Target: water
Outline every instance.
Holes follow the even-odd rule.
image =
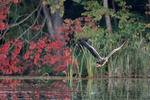
[[[0,100],[150,100],[150,79],[116,79],[112,78],[108,79],[77,79],[69,80],[65,78],[58,78],[54,79],[50,78],[44,79],[33,78],[27,79],[28,78],[16,79],[6,78],[0,80]]]

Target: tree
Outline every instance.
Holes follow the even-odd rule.
[[[108,13],[105,14],[105,19],[107,27],[107,29],[109,33],[109,34],[113,34],[112,30],[111,21],[110,17]],[[108,0],[103,0],[103,3],[104,7],[108,9]]]
[[[46,22],[49,34],[55,34],[57,37],[58,33],[58,31],[57,33],[58,29],[62,26],[62,16],[64,15],[62,15],[64,11],[64,6],[63,4],[65,0],[54,0],[56,1],[50,0],[44,0],[43,5],[44,3],[43,7],[43,11],[47,21]]]
[[[118,23],[116,18],[115,15],[113,19],[114,19],[115,28],[118,33],[119,33]],[[115,0],[112,0],[112,6],[114,13],[116,13],[115,2]]]
[[[20,2],[23,4],[17,6],[9,4],[12,3],[8,0],[9,1],[3,2],[0,10],[1,14],[0,18],[3,22],[0,22],[0,29],[2,34],[1,37],[11,37],[11,39],[7,38],[7,42],[0,47],[0,66],[1,74],[26,74],[32,73],[34,72],[34,68],[38,69],[42,72],[42,66],[47,66],[48,72],[48,73],[53,70],[54,71],[66,71],[68,66],[71,62],[71,52],[70,48],[66,47],[66,43],[65,39],[68,39],[68,35],[63,33],[62,24],[62,15],[61,10],[63,13],[63,4],[64,0],[50,1],[52,0],[44,0],[36,1],[38,0],[29,1],[24,1]],[[47,24],[47,29],[49,34],[48,36],[44,29]],[[19,3],[18,0],[14,0],[14,3]],[[14,11],[15,11],[15,13],[9,10],[9,8]],[[15,10],[19,8],[23,10]],[[9,17],[6,16],[9,14]],[[24,10],[24,6],[26,7]],[[29,12],[30,10],[30,14],[28,14]],[[45,22],[47,23],[45,26]],[[43,13],[42,11],[43,8]],[[43,15],[44,12],[44,17]],[[9,25],[8,23],[9,20]],[[51,67],[54,66],[56,67]]]

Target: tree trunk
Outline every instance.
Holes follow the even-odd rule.
[[[56,9],[54,14],[51,14],[53,20],[52,20],[54,31],[57,35],[58,28],[61,26],[62,26],[62,17],[60,15],[60,9]]]
[[[118,23],[116,17],[112,18],[114,19],[115,28],[118,33],[119,33]],[[116,1],[112,0],[112,5],[114,13],[116,13],[115,2]]]
[[[59,27],[62,26],[62,17],[60,15],[60,9],[55,9],[55,12],[53,13],[52,14],[49,7],[45,5],[44,7],[43,5],[43,10],[44,16],[45,16],[47,21],[46,22],[49,34],[52,35],[53,33],[56,37],[58,34],[57,32]],[[58,2],[59,4],[59,1]]]
[[[108,34],[113,34],[112,29],[110,17],[108,13],[106,13],[105,16],[106,23],[108,32],[110,33]],[[105,8],[106,7],[108,10],[108,0],[103,0],[103,4]]]
[[[148,0],[149,5],[150,4],[150,0]],[[148,6],[148,7],[150,11],[150,6]]]
[[[54,30],[51,16],[50,15],[49,10],[46,5],[44,6],[43,7],[43,11],[45,18],[46,16],[46,21],[48,32],[50,35],[54,34]]]

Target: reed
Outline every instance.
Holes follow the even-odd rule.
[[[75,74],[78,74],[78,77],[81,77],[83,73],[84,61],[84,54],[81,53],[79,47],[77,43],[72,50],[73,52],[72,53],[75,59],[77,59],[78,65],[77,67],[74,63],[73,61],[72,64],[70,68],[70,71],[74,69],[73,68],[74,65],[77,69],[77,73]],[[74,62],[74,59],[73,60]],[[72,73],[72,75],[73,75],[73,74]]]
[[[150,52],[149,54],[150,49],[150,45],[144,41],[141,41],[141,38],[138,42],[138,40],[135,42],[129,41],[121,50],[116,53],[109,59],[108,63],[101,68],[96,68],[94,64],[96,61],[96,60],[86,48],[82,48],[82,50],[76,54],[79,62],[80,60],[80,65],[78,68],[78,72],[80,77],[85,73],[87,72],[88,77],[93,77],[98,75],[99,77],[102,76],[109,75],[109,77],[147,77],[150,75],[149,70],[150,70],[149,66],[150,62],[149,63],[150,56]],[[113,44],[109,41],[107,42],[103,42],[103,44],[105,44],[104,48],[99,48],[102,42],[95,42],[95,40],[89,40],[88,42],[99,52],[101,56],[107,56],[110,51],[119,46],[119,45],[123,43],[121,41]]]
[[[71,63],[68,68],[69,68],[69,72],[68,77],[71,81],[73,77],[73,71],[74,73],[73,69],[74,71],[73,67],[74,65],[75,64]]]
[[[103,79],[103,78],[101,79],[97,79],[79,80],[78,83],[78,90],[75,95],[74,93],[74,98],[72,99],[84,99],[97,100],[101,99],[99,100],[130,100],[134,99],[138,100],[142,100],[149,97],[149,90],[148,85],[149,87],[147,80],[143,79],[133,79],[129,78],[123,79],[116,78],[111,79],[113,78]]]
[[[94,58],[93,57],[86,48],[80,47],[79,49],[79,45],[76,45],[73,51],[73,53],[78,60],[79,62],[79,66],[77,67],[78,71],[78,77],[86,76],[91,77],[95,76],[94,75],[94,70],[93,72],[94,68],[93,70],[94,66],[94,63],[93,65],[94,61]]]
[[[141,23],[134,23],[131,21],[127,21],[129,22],[125,24],[121,23],[119,24],[120,34],[114,33],[113,35],[109,35],[103,28],[100,28],[100,30],[85,29],[83,31],[85,36],[79,36],[77,35],[74,37],[78,39],[87,38],[87,42],[97,50],[102,57],[107,56],[113,49],[118,47],[124,42],[128,39],[128,41],[122,49],[111,56],[108,62],[101,68],[97,68],[93,65],[96,61],[96,60],[86,48],[75,48],[78,49],[74,53],[80,63],[80,67],[78,69],[78,73],[79,71],[80,75],[87,72],[88,77],[102,77],[106,75],[110,77],[149,77],[150,75],[150,67],[149,69],[150,61],[150,55],[149,50],[150,52],[150,46],[146,38],[144,33],[145,31],[145,26]],[[77,44],[76,47],[78,46]]]
[[[124,50],[121,50],[117,53],[113,55],[110,59],[108,66],[106,66],[110,69],[108,70],[110,75],[110,76],[125,77],[147,77],[148,75],[148,70],[150,70],[149,65],[149,61],[150,57],[149,54],[150,46],[146,43],[143,41],[137,41],[137,43],[135,43],[135,44],[131,42],[130,46],[128,43],[123,49]]]

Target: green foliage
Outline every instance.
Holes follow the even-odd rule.
[[[122,8],[121,9],[122,11],[126,11],[126,10],[131,8],[131,6],[127,5],[127,4],[125,0],[116,0],[114,1],[119,4],[117,5]]]
[[[19,36],[25,32],[26,30],[26,33],[23,37],[25,38],[21,40],[29,40],[29,36],[30,38],[34,38],[32,37],[35,36],[35,33],[32,31],[27,28],[29,28],[35,21],[35,20],[37,17],[37,13],[33,13],[32,16],[30,16],[27,20],[23,21],[25,19],[33,12],[35,12],[35,9],[39,7],[40,3],[39,5],[39,1],[35,0],[25,0],[21,1],[21,4],[11,4],[10,7],[10,12],[8,16],[9,24],[10,26],[13,25],[17,24],[22,21],[24,22],[16,26],[10,28],[9,33],[10,34],[5,34],[5,39],[6,37],[7,41],[11,40]],[[41,23],[41,21],[44,21],[42,20],[37,22]],[[41,17],[40,15],[38,18],[40,19]],[[43,15],[41,16],[43,17]],[[37,32],[36,33],[37,35]],[[27,30],[28,29],[28,31]]]
[[[85,10],[82,14],[82,16],[90,18],[90,20],[86,26],[87,27],[82,27],[82,26],[86,25],[84,21],[80,23],[81,27],[75,27],[78,29],[82,28],[82,32],[74,32],[75,40],[82,39],[84,39],[90,44],[99,52],[101,56],[107,56],[111,50],[112,51],[115,48],[121,45],[124,41],[128,40],[128,41],[124,48],[119,51],[112,56],[109,61],[105,66],[101,68],[97,68],[93,65],[96,61],[86,48],[78,48],[78,45],[75,46],[73,51],[75,56],[78,60],[80,62],[80,66],[78,67],[78,71],[80,78],[84,73],[88,74],[89,77],[93,77],[95,75],[105,75],[106,73],[110,75],[111,76],[121,76],[132,75],[130,76],[143,75],[147,77],[149,68],[148,68],[150,56],[149,52],[150,50],[150,46],[148,41],[150,40],[150,36],[149,29],[148,29],[144,26],[144,22],[142,22],[138,19],[139,15],[132,14],[134,13],[129,10],[133,8],[124,1],[126,0],[115,0],[115,4],[116,4],[118,9],[117,9],[115,13],[114,13],[112,9],[109,9],[105,8],[100,2],[102,1],[94,0],[72,0],[75,2],[79,4],[84,6],[84,10]],[[14,23],[18,22],[22,20],[36,8],[39,3],[39,1],[35,0],[23,0],[21,4],[21,5],[12,4],[10,7],[10,13],[8,17],[9,21],[9,23]],[[38,14],[34,14],[28,21],[24,23],[24,25],[20,24],[16,29],[16,27],[9,30],[9,34],[6,34],[6,41],[11,39],[17,36],[20,36],[25,30],[31,26],[35,20]],[[108,32],[102,25],[104,23],[102,18],[106,12],[112,16],[113,17],[117,18],[118,22],[119,33],[114,29],[113,35],[109,35]],[[64,2],[67,0],[44,0],[42,4],[49,5],[50,7],[50,11],[53,15],[55,13],[56,9],[60,9],[60,15],[63,16],[64,10]],[[28,41],[34,39],[35,41],[37,40],[36,36],[42,37],[41,36],[43,35],[38,35],[40,32],[35,32],[32,30],[28,30],[26,35],[22,37],[24,41],[26,40]],[[41,70],[42,75],[43,74],[47,73],[51,73],[56,74],[52,72],[52,68],[55,66],[50,67],[46,66],[43,66]],[[73,72],[73,66],[75,65],[71,64],[69,68],[70,71],[69,74],[72,78]],[[42,13],[41,15],[37,22],[38,24],[42,22],[44,20],[39,20],[44,18],[43,17]],[[78,25],[74,25],[78,23],[79,22],[72,24],[75,26],[80,26]],[[29,55],[34,57],[36,55]],[[95,70],[99,70],[96,73]],[[77,12],[72,12],[75,13]],[[60,75],[62,74],[61,72]]]
[[[90,18],[93,18],[93,21],[97,21],[101,20],[102,16],[107,12],[108,13],[112,13],[112,12],[104,7],[99,3],[97,2],[99,1],[89,1],[84,4],[84,8],[86,11],[81,14],[84,16],[86,16]]]
[[[71,0],[73,1],[80,4],[84,4],[86,2],[90,0]]]
[[[82,1],[80,0],[72,0],[75,2],[80,3]]]
[[[117,76],[117,77],[121,76],[125,76],[127,75],[136,77],[138,75],[148,76],[148,74],[147,70],[150,70],[148,67],[149,63],[149,59],[150,59],[148,51],[150,50],[150,48],[147,42],[147,40],[149,36],[149,33],[145,34],[147,29],[144,25],[144,23],[139,20],[137,16],[130,12],[129,13],[129,9],[132,7],[127,5],[125,1],[117,0],[116,1],[117,3],[120,8],[115,14],[111,13],[110,14],[115,17],[119,20],[118,24],[119,32],[118,34],[114,29],[114,33],[113,35],[109,35],[107,30],[98,24],[97,21],[101,20],[101,18],[107,11],[111,12],[111,10],[106,9],[100,5],[97,1],[89,1],[83,5],[86,10],[82,15],[87,16],[93,20],[87,25],[88,26],[83,28],[81,33],[77,33],[75,34],[75,38],[80,39],[86,39],[88,43],[94,47],[100,54],[102,56],[106,56],[115,48],[116,48],[121,45],[124,41],[128,41],[124,47],[124,48],[119,51],[113,55],[105,66],[101,69],[96,68],[101,72],[94,73],[96,74],[94,75],[105,75],[106,73],[110,76]],[[94,60],[92,55],[86,50],[83,51],[86,51],[82,54],[89,60],[84,59],[85,62],[89,65],[92,63],[96,62],[96,60]],[[86,69],[89,74],[92,67],[90,67]],[[97,26],[93,30],[92,26]]]
[[[80,60],[80,64],[78,68],[79,77],[81,77],[83,75],[87,75],[89,77],[93,77],[94,75],[95,63],[94,65],[95,59],[94,58],[89,52],[86,48],[82,47],[80,48],[82,48],[81,51],[77,54],[78,58],[77,56],[78,60],[79,62]]]
[[[51,70],[56,66],[51,66],[51,67],[47,65],[43,65],[40,70],[40,73],[43,75],[47,74],[50,75],[48,74],[56,76],[55,75],[57,74],[53,71]],[[60,74],[62,74],[61,72]]]
[[[60,16],[63,16],[64,12],[64,2],[67,0],[44,0],[43,3],[43,4],[48,5],[50,5],[50,11],[53,15],[55,13],[56,9],[60,9]]]
[[[103,35],[104,31],[103,29],[97,29],[99,28],[95,29],[91,29],[91,26],[90,25],[85,28],[83,28],[81,33],[76,33],[75,36],[76,40],[83,38],[92,38],[93,39],[98,38],[102,38],[104,34]]]

